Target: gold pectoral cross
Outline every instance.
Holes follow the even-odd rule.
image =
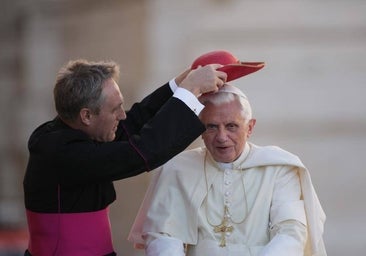
[[[233,230],[233,226],[229,226],[227,214],[228,214],[228,209],[226,205],[224,208],[224,214],[223,219],[220,225],[214,226],[214,232],[217,233],[221,233],[221,236],[220,247],[225,247],[226,245],[226,235],[227,233],[231,233]]]

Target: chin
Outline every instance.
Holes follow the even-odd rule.
[[[226,155],[221,154],[219,155],[217,155],[216,158],[217,160],[216,161],[224,163],[229,163],[234,161],[235,159],[235,157],[234,156],[225,154]]]
[[[116,136],[112,137],[109,137],[109,138],[104,141],[106,142],[110,142],[114,141],[115,137]]]
[[[229,159],[231,158],[223,157],[215,157],[217,158],[213,158],[218,162],[225,163],[229,163],[233,161]]]
[[[116,135],[114,134],[111,136],[110,137],[109,141],[114,141],[114,140],[116,137]]]

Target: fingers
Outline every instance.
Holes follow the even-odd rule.
[[[226,82],[227,78],[227,74],[225,72],[219,71],[216,70],[216,74],[215,72],[216,78],[216,85],[218,88],[219,89],[224,86],[224,85]]]
[[[208,70],[207,77],[211,77],[211,85],[206,87],[205,89],[206,89],[204,93],[209,93],[209,92],[213,93],[218,91],[221,87],[223,87],[226,82],[227,76],[227,75],[225,72],[217,70],[217,68],[219,68],[223,66],[220,64],[211,64],[204,67],[202,68],[206,68]],[[208,86],[210,81],[208,79]]]
[[[219,79],[224,83],[226,83],[227,78],[227,74],[225,72],[221,71],[215,71],[218,73],[216,74]]]
[[[208,65],[211,66],[215,71],[214,75],[219,79],[217,82],[217,85],[220,89],[225,83],[227,79],[227,74],[225,72],[217,70],[219,68],[223,67],[223,65],[219,64],[212,64]],[[220,79],[222,81],[219,81]]]
[[[208,66],[214,67],[212,68],[215,69],[215,70],[224,66],[220,64],[209,64]]]
[[[198,67],[193,70],[188,70],[184,72],[176,78],[176,83],[181,87],[191,91],[194,95],[198,96],[205,93],[213,92],[217,92],[225,83],[228,75],[224,72],[216,69],[223,66],[219,64],[211,64],[202,67]]]
[[[224,74],[218,74],[217,77],[217,84],[218,88],[219,88],[223,87],[226,82],[227,76],[227,74],[223,72],[219,72]]]

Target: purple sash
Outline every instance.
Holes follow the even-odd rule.
[[[94,212],[76,213],[38,213],[26,210],[30,236],[28,249],[31,254],[35,256],[66,255],[69,256],[86,256],[105,255],[114,252],[112,243],[111,230],[108,212],[108,207],[106,209]]]

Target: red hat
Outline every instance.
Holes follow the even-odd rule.
[[[209,52],[198,57],[192,64],[191,69],[195,69],[199,66],[204,66],[210,64],[219,64],[224,65],[223,67],[216,69],[224,72],[227,74],[227,82],[234,80],[252,73],[257,71],[264,67],[265,63],[263,62],[242,62],[235,57],[230,52],[222,50],[215,51]]]

